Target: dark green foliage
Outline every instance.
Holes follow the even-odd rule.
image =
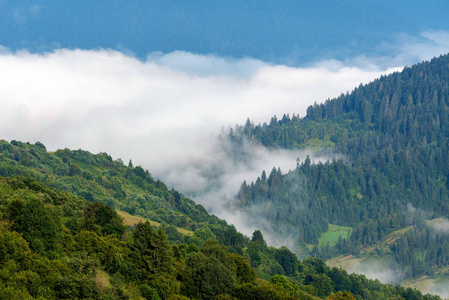
[[[149,222],[139,223],[132,233],[126,232],[121,235],[125,241],[118,240],[116,231],[108,229],[119,220],[114,210],[99,203],[90,203],[71,194],[51,189],[29,178],[0,178],[0,194],[3,198],[0,213],[3,218],[0,224],[0,298],[5,299],[131,299],[141,297],[148,299],[186,299],[190,297],[201,299],[259,299],[312,299],[309,293],[325,296],[326,293],[337,292],[336,287],[346,288],[357,297],[371,297],[381,295],[392,298],[402,295],[419,299],[431,299],[414,290],[389,287],[357,275],[348,275],[343,271],[336,269],[329,270],[321,259],[308,259],[302,263],[286,248],[277,249],[265,246],[262,235],[256,231],[249,245],[254,245],[258,250],[260,261],[259,269],[269,272],[270,282],[257,280],[255,271],[242,256],[228,251],[226,247],[215,240],[207,240],[200,250],[195,244],[170,245],[161,226],[155,231]],[[230,245],[246,256],[249,249],[238,248],[240,244],[248,241],[236,237]],[[30,216],[28,227],[24,227],[22,217],[25,212]],[[279,272],[293,275],[288,277],[274,275]],[[69,229],[68,224],[80,224]],[[58,233],[50,236],[49,231]]]
[[[101,203],[97,202],[89,205],[84,211],[84,216],[83,220],[85,228],[95,231],[95,226],[101,227],[101,234],[106,235],[113,234],[120,239],[126,227],[123,224],[122,217],[118,216],[117,212],[108,206]]]
[[[297,298],[290,297],[281,291],[275,289],[268,285],[260,286],[262,285],[249,284],[245,284],[239,286],[235,288],[233,292],[233,296],[238,299],[248,300],[257,299],[271,299],[275,300],[290,299],[295,299]],[[301,297],[296,299],[302,299]]]
[[[252,241],[248,244],[247,249],[247,251],[251,264],[252,267],[258,267],[261,263],[262,260],[261,255],[261,249],[258,243]]]
[[[276,249],[275,258],[283,268],[285,272],[286,275],[290,276],[294,275],[297,270],[297,258],[295,254],[290,251],[287,247],[284,246],[279,249]]]
[[[192,253],[186,260],[186,268],[183,274],[183,278],[181,290],[185,296],[202,299],[215,299],[216,296],[222,294],[229,294],[233,289],[236,283],[236,269],[231,255],[227,252],[225,248],[215,241],[207,241],[199,252]],[[242,282],[244,280],[241,276]]]
[[[297,237],[297,243],[317,245],[319,236],[328,230],[328,223],[353,227],[350,239],[340,239],[334,247],[314,247],[313,255],[329,258],[345,253],[359,254],[361,248],[375,244],[388,234],[398,229],[417,224],[416,211],[426,211],[425,219],[449,216],[449,88],[449,54],[427,61],[356,88],[351,92],[308,108],[306,118],[284,115],[281,121],[274,116],[269,124],[255,125],[248,120],[244,126],[237,126],[229,138],[237,149],[244,138],[271,147],[306,149],[312,145],[322,145],[320,152],[326,155],[342,154],[343,158],[313,164],[310,157],[297,162],[297,169],[285,174],[273,168],[267,178],[265,171],[254,183],[243,183],[238,194],[237,205],[257,220],[263,219],[262,224],[274,234]],[[411,266],[410,277],[418,277],[431,272],[434,266],[442,268],[448,265],[442,250],[432,252],[436,259],[418,259],[402,250],[394,248],[393,263]]]
[[[268,246],[267,245],[260,230],[255,230],[252,236],[251,241],[252,242],[256,243],[259,247],[259,248],[263,250],[264,249]]]
[[[140,263],[142,271],[143,280],[150,280],[157,274],[163,274],[169,277],[173,276],[174,268],[174,264],[170,245],[166,238],[165,233],[160,226],[155,233],[150,222],[146,221],[145,223],[138,223],[133,233],[133,243],[132,245],[139,255]]]
[[[234,264],[236,268],[236,278],[237,284],[251,283],[252,282],[256,279],[256,273],[255,271],[245,259],[241,256],[234,254],[232,254],[233,265]]]
[[[94,282],[89,278],[85,276],[67,276],[59,279],[56,283],[54,288],[55,292],[57,298],[64,299],[73,299],[94,298],[98,292],[95,287]]]
[[[37,253],[43,254],[56,251],[61,234],[61,229],[51,216],[51,212],[46,208],[44,206],[41,200],[36,197],[30,197],[30,198],[17,213],[14,218],[10,219],[13,223],[12,229],[22,234],[25,239],[30,243],[30,248]],[[14,203],[18,203],[17,199]]]
[[[215,217],[208,214],[204,207],[198,205],[175,190],[168,190],[167,186],[160,180],[154,180],[151,174],[140,166],[135,167],[131,164],[125,166],[121,160],[113,160],[111,156],[105,153],[93,154],[86,151],[65,149],[50,153],[46,151],[45,146],[40,143],[32,144],[15,141],[12,144],[0,139],[0,175],[6,176],[21,175],[30,177],[51,187],[79,195],[92,202],[99,202],[116,209],[143,216],[159,222],[165,222],[175,226],[195,230],[201,222],[213,223]],[[166,214],[154,214],[160,209],[164,209]],[[116,231],[120,234],[120,228],[109,228],[108,230]],[[43,188],[39,182],[35,184],[37,189]],[[227,227],[226,221],[220,220],[222,226]],[[61,202],[65,199],[53,199]]]
[[[152,288],[149,285],[145,284],[144,284],[139,287],[142,295],[145,299],[154,300],[159,300],[161,299],[158,294],[156,290]]]
[[[3,231],[0,234],[0,262],[3,264],[10,260],[16,260],[23,259],[26,253],[30,251],[28,244],[22,237],[19,233],[15,232]]]
[[[449,242],[447,239],[447,233],[443,230],[435,230],[438,228],[438,220],[429,225],[421,223],[409,230],[394,243],[390,247],[393,259],[392,265],[405,270],[405,276],[413,277],[417,277],[422,275],[433,276],[435,272],[435,266],[439,267],[449,265]]]
[[[306,285],[310,285],[313,289],[317,296],[323,298],[329,295],[334,289],[332,284],[332,280],[327,276],[324,274],[312,274],[306,276],[304,282]]]

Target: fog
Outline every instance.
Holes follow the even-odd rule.
[[[449,220],[442,218],[443,219],[438,219],[428,223],[429,226],[439,233],[445,234],[449,234]]]
[[[415,284],[411,284],[411,286],[417,288],[424,294],[434,294],[438,295],[443,299],[449,299],[449,279],[445,278],[442,278],[438,280],[425,280],[421,282],[419,282]]]
[[[403,271],[390,265],[389,261],[373,258],[357,260],[351,260],[351,263],[344,263],[344,269],[349,273],[354,273],[361,274],[365,275],[368,279],[376,280],[376,279],[385,284],[390,284],[395,285],[400,283],[403,278]]]
[[[235,225],[241,232],[250,237],[256,229],[261,230],[268,244],[278,247],[285,245],[293,250],[297,237],[286,234],[281,236],[272,230],[271,225],[263,216],[266,204],[256,205],[250,205],[251,213],[247,214],[242,210],[235,208],[234,197],[237,193],[242,183],[246,180],[248,185],[259,177],[265,169],[267,178],[273,168],[280,169],[284,174],[291,170],[296,168],[298,158],[302,163],[308,155],[313,163],[323,162],[336,158],[341,158],[341,155],[322,154],[308,150],[296,150],[268,149],[260,145],[244,140],[241,146],[237,151],[233,145],[226,136],[222,136],[217,142],[210,155],[213,159],[205,160],[195,164],[191,164],[187,167],[173,168],[163,177],[184,191],[186,195],[203,204],[209,211]]]

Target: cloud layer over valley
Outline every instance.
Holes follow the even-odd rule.
[[[264,169],[268,171],[275,165],[285,171],[296,166],[296,157],[303,157],[308,153],[276,152],[257,147],[249,149],[253,157],[242,165],[227,161],[226,153],[218,151],[220,128],[244,123],[248,117],[256,123],[269,121],[274,114],[281,118],[284,113],[304,115],[307,107],[315,102],[320,102],[351,90],[361,83],[367,83],[381,75],[400,70],[402,65],[415,63],[422,59],[429,59],[447,47],[447,33],[427,33],[427,37],[409,46],[408,53],[416,53],[413,57],[397,55],[391,58],[372,58],[360,57],[346,61],[330,61],[316,62],[305,68],[297,68],[270,64],[251,58],[236,59],[178,51],[166,54],[152,53],[145,62],[115,51],[100,49],[94,51],[61,49],[47,54],[31,54],[25,51],[12,53],[5,48],[0,50],[0,104],[0,139],[33,142],[40,141],[51,151],[61,148],[84,149],[94,153],[105,152],[126,162],[130,159],[173,187],[187,194],[196,195],[195,200],[203,204],[214,213],[220,215],[218,205],[223,196],[232,197],[244,179],[254,181]]]
[[[274,114],[293,113],[304,114],[307,107],[315,101],[320,101],[347,91],[362,82],[367,82],[392,69],[376,72],[344,67],[334,71],[321,67],[302,69],[268,65],[251,59],[231,60],[182,52],[171,53],[146,62],[112,51],[59,50],[45,55],[30,54],[26,52],[0,54],[1,82],[0,97],[3,108],[0,113],[0,136],[7,140],[15,139],[32,142],[41,141],[51,150],[63,147],[76,149],[81,148],[94,152],[104,151],[125,160],[132,158],[135,162],[149,169],[157,176],[162,176],[169,168],[196,161],[207,161],[221,127],[245,122],[247,117],[256,122],[268,121]]]

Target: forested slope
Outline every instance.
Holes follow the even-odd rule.
[[[343,157],[323,163],[312,164],[310,158],[298,163],[296,170],[283,175],[280,169],[272,169],[269,175],[263,174],[253,183],[243,183],[238,194],[238,205],[255,218],[262,217],[270,224],[268,228],[280,234],[293,233],[298,242],[317,245],[319,236],[328,229],[328,223],[353,227],[352,233],[348,239],[340,239],[336,246],[319,249],[315,246],[312,253],[327,258],[343,253],[356,253],[360,247],[373,244],[392,231],[411,225],[417,225],[413,239],[411,233],[403,238],[408,242],[399,241],[401,246],[392,246],[394,262],[400,266],[410,266],[408,276],[417,276],[448,264],[448,239],[441,233],[426,227],[424,220],[439,217],[447,217],[449,212],[449,109],[449,55],[444,56],[406,68],[402,72],[384,76],[345,95],[308,108],[306,118],[284,115],[282,119],[272,118],[270,123],[256,126],[248,120],[245,125],[234,129],[231,138],[237,147],[244,142],[257,142],[269,147],[292,148],[313,148],[329,155]]]
[[[114,160],[107,153],[94,154],[81,150],[58,150],[54,153],[47,152],[46,147],[41,143],[32,144],[15,141],[8,142],[0,140],[0,175],[4,176],[21,175],[33,178],[51,187],[76,194],[92,202],[98,201],[118,210],[122,210],[134,215],[138,215],[163,224],[172,239],[183,242],[186,237],[176,231],[175,226],[193,231],[198,231],[199,236],[206,227],[208,231],[213,230],[213,237],[217,236],[219,240],[229,246],[243,245],[245,237],[224,221],[210,214],[200,205],[189,199],[174,189],[169,190],[162,181],[154,179],[148,171],[139,166],[133,166],[131,160],[126,166],[120,159]]]
[[[67,192],[53,189],[31,178],[20,177],[0,178],[0,299],[317,299],[321,298],[334,299],[374,298],[381,299],[440,299],[434,296],[422,296],[419,291],[386,285],[355,274],[349,275],[343,270],[327,267],[323,260],[311,258],[301,262],[286,248],[277,249],[267,247],[260,232],[255,232],[244,255],[251,254],[253,264],[257,261],[257,267],[266,266],[266,260],[279,266],[277,275],[270,276],[269,281],[257,279],[255,271],[244,257],[230,252],[215,240],[207,240],[200,248],[194,243],[170,244],[162,227],[154,229],[149,222],[139,223],[133,230],[124,226],[121,219],[113,209],[99,202],[91,203],[80,197]]]
[[[0,299],[213,299],[217,297],[224,299],[313,299],[335,295],[352,299],[352,294],[357,299],[376,297],[380,299],[400,298],[439,299],[432,296],[423,296],[416,290],[382,284],[359,275],[349,275],[341,269],[326,267],[323,260],[312,258],[300,262],[295,255],[285,247],[278,249],[267,246],[259,230],[249,240],[224,221],[209,215],[199,206],[174,190],[168,191],[163,183],[152,178],[149,172],[130,164],[126,166],[119,160],[115,161],[107,154],[94,155],[85,151],[60,150],[49,154],[41,143],[31,144],[14,141],[10,143],[1,141],[0,172],[9,178],[0,177]],[[155,228],[148,222],[138,224],[132,228],[124,226],[122,218],[106,203],[160,222],[162,226]],[[195,231],[193,236],[180,234],[174,225]]]

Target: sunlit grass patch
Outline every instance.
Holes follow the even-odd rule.
[[[325,247],[329,242],[330,246],[334,246],[337,242],[340,236],[344,239],[348,238],[352,231],[352,227],[333,225],[334,224],[329,224],[329,226],[328,231],[322,234],[318,240],[319,247],[321,248]]]
[[[145,222],[147,219],[138,216],[134,216],[126,212],[122,211],[117,211],[117,212],[124,220],[124,224],[129,226],[133,226],[138,223],[141,222]],[[193,236],[194,232],[186,229],[176,227],[177,231],[181,233],[182,234],[189,236]],[[152,226],[160,227],[161,223],[149,220]]]

